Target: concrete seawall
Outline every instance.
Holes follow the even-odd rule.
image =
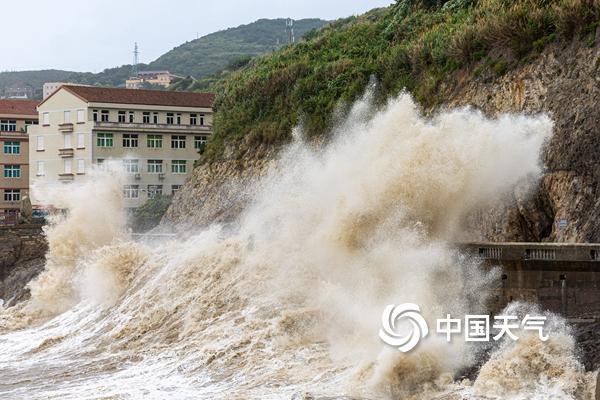
[[[600,244],[538,243],[463,243],[458,246],[464,253],[482,259],[485,266],[501,266],[503,271],[497,286],[492,306],[493,310],[499,310],[511,301],[521,299],[537,302],[544,308],[571,318],[592,317],[600,318]]]

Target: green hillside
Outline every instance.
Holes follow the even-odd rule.
[[[238,60],[270,52],[282,45],[286,43],[285,19],[262,19],[249,24],[213,33],[183,44],[168,52],[149,64],[140,64],[138,69],[165,69],[177,74],[186,76],[191,75],[197,78],[201,78],[227,68],[231,63],[235,64]],[[132,65],[124,65],[119,67],[105,69],[101,73],[78,72],[58,70],[18,71],[0,72],[0,96],[4,95],[5,88],[14,85],[31,85],[36,91],[37,98],[41,98],[41,89],[44,82],[63,81],[93,85],[122,86],[131,73]],[[302,19],[294,22],[295,38],[299,39],[308,32],[324,25],[326,21],[318,19]]]
[[[301,122],[310,135],[319,135],[329,131],[334,110],[341,105],[349,104],[361,94],[372,77],[378,81],[376,97],[381,102],[405,88],[414,94],[417,100],[426,107],[441,103],[444,89],[453,87],[460,73],[497,76],[539,54],[547,44],[559,40],[569,40],[576,35],[593,45],[600,18],[600,3],[596,0],[449,0],[398,0],[393,6],[331,23],[321,31],[310,33],[305,41],[252,61],[246,66],[212,83],[210,88],[218,93],[216,104],[215,131],[206,148],[202,161],[218,160],[222,157],[226,146],[236,149],[238,156],[259,145],[282,143],[289,139],[292,127]]]
[[[261,19],[252,23],[213,33],[183,44],[173,49],[149,64],[149,69],[165,69],[177,74],[186,75],[191,75],[198,78],[215,73],[221,70],[233,61],[242,57],[259,55],[271,52],[287,42],[285,27],[285,19]],[[294,21],[294,32],[297,40],[308,32],[324,25],[326,21],[318,19],[303,19]]]

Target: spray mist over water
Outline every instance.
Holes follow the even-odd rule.
[[[258,185],[253,199],[233,232],[216,225],[180,240],[147,245],[130,241],[124,233],[118,176],[97,176],[68,194],[80,199],[69,203],[69,217],[48,231],[50,246],[46,271],[31,284],[32,299],[23,306],[3,311],[5,320],[31,323],[27,329],[7,332],[0,337],[0,368],[6,377],[0,388],[14,397],[37,398],[163,398],[167,392],[182,398],[289,398],[294,392],[306,390],[324,395],[348,394],[381,398],[427,398],[458,387],[451,375],[473,361],[473,349],[457,341],[450,346],[431,335],[409,354],[402,354],[382,344],[377,337],[381,314],[386,304],[419,303],[429,324],[445,312],[457,315],[485,311],[485,293],[496,272],[483,272],[476,263],[461,256],[448,244],[461,234],[463,217],[508,193],[518,183],[540,177],[539,152],[553,126],[547,117],[504,116],[492,120],[469,108],[444,112],[429,120],[422,117],[410,97],[404,94],[373,115],[368,94],[337,127],[330,145],[318,151],[298,139],[283,152],[276,168]],[[497,351],[472,388],[464,388],[464,396],[498,396],[494,382],[503,377],[504,350]],[[513,392],[539,390],[540,375],[531,376]],[[91,201],[102,201],[103,215],[77,211],[80,206],[89,211]],[[552,375],[553,380],[570,379],[570,370]],[[572,352],[572,346],[556,346],[556,352]],[[567,397],[579,388],[563,390]]]

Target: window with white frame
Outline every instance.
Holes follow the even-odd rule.
[[[138,147],[138,134],[123,134],[123,147],[128,148],[134,148]]]
[[[171,165],[171,172],[174,174],[184,174],[187,172],[186,167],[186,161],[184,160],[172,160]]]
[[[98,133],[97,136],[97,146],[100,147],[113,147],[113,134],[111,133]]]
[[[85,134],[83,133],[78,133],[77,136],[77,147],[78,149],[82,149],[85,148]]]
[[[135,118],[134,117],[134,113],[133,111],[129,111],[128,114],[128,122],[130,123],[134,123]]]
[[[147,163],[147,172],[150,173],[155,173],[153,174],[162,173],[163,171],[163,161],[161,160],[148,160]]]
[[[49,116],[49,112],[46,112],[42,113],[42,121],[43,125],[49,125],[50,123]]]
[[[171,138],[171,148],[176,149],[184,149],[186,146],[186,136],[184,135],[172,135]]]
[[[19,155],[21,152],[21,145],[19,141],[5,141],[3,146],[4,152],[4,154],[15,155]]]
[[[109,110],[101,110],[101,121],[104,122],[109,122]]]
[[[85,172],[85,160],[83,159],[78,159],[77,162],[77,173],[80,174],[84,174]]]
[[[182,185],[172,185],[171,190],[172,188],[171,192],[173,196],[174,195],[181,189]]]
[[[85,122],[85,110],[81,109],[77,110],[77,121],[78,123],[82,123]]]
[[[37,171],[36,175],[39,176],[44,176],[45,174],[45,166],[44,161],[37,161]]]
[[[198,150],[202,149],[204,145],[205,145],[207,140],[207,136],[204,135],[194,136],[194,146],[196,150]]]
[[[72,172],[72,160],[70,159],[65,159],[63,162],[63,173],[66,174],[71,174]]]
[[[45,150],[44,143],[44,136],[37,136],[36,141],[36,150],[39,151],[43,151]]]
[[[4,175],[3,173],[4,178],[20,178],[21,176],[21,166],[19,165],[9,165],[5,164],[4,167]]]
[[[16,130],[16,120],[13,120],[4,119],[0,120],[0,131],[11,132],[17,131]]]
[[[124,111],[118,111],[118,122],[121,123],[125,123],[126,121],[126,112]]]
[[[139,198],[139,186],[137,185],[124,185],[123,193],[123,197],[126,199],[135,199]]]
[[[162,135],[148,135],[147,138],[147,147],[150,148],[162,148]]]
[[[131,174],[135,173],[139,173],[139,160],[135,159],[124,159],[123,162],[123,166],[126,173],[131,173]]]
[[[93,121],[95,122],[99,121],[99,111],[97,110],[93,110]]]
[[[21,193],[20,189],[5,189],[4,192],[4,201],[7,202],[17,202],[21,200]]]
[[[158,124],[158,112],[153,112],[153,122],[154,124]]]
[[[174,114],[172,113],[167,113],[166,116],[166,123],[169,124],[173,124],[174,120]]]
[[[197,125],[197,114],[190,114],[190,125]]]
[[[162,185],[148,185],[147,189],[148,197],[150,198],[154,198],[157,196],[162,195],[162,191],[163,187]]]
[[[200,125],[204,125],[204,116],[205,115],[201,114],[200,119]]]
[[[146,124],[150,123],[150,112],[143,112],[143,120],[142,122]]]
[[[71,134],[63,134],[63,148],[68,149],[72,148],[72,138]]]
[[[71,114],[69,110],[65,110],[67,111],[64,111],[63,123],[70,123],[71,121]]]
[[[177,113],[176,116],[176,122],[179,126],[181,123],[181,118],[182,114],[181,113]]]

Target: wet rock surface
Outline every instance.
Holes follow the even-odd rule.
[[[5,303],[5,305],[13,305],[25,299],[29,298],[29,290],[25,287],[27,283],[41,272],[44,268],[45,256],[47,245],[45,237],[40,226],[33,226],[27,227],[4,228],[0,229],[0,297]]]

